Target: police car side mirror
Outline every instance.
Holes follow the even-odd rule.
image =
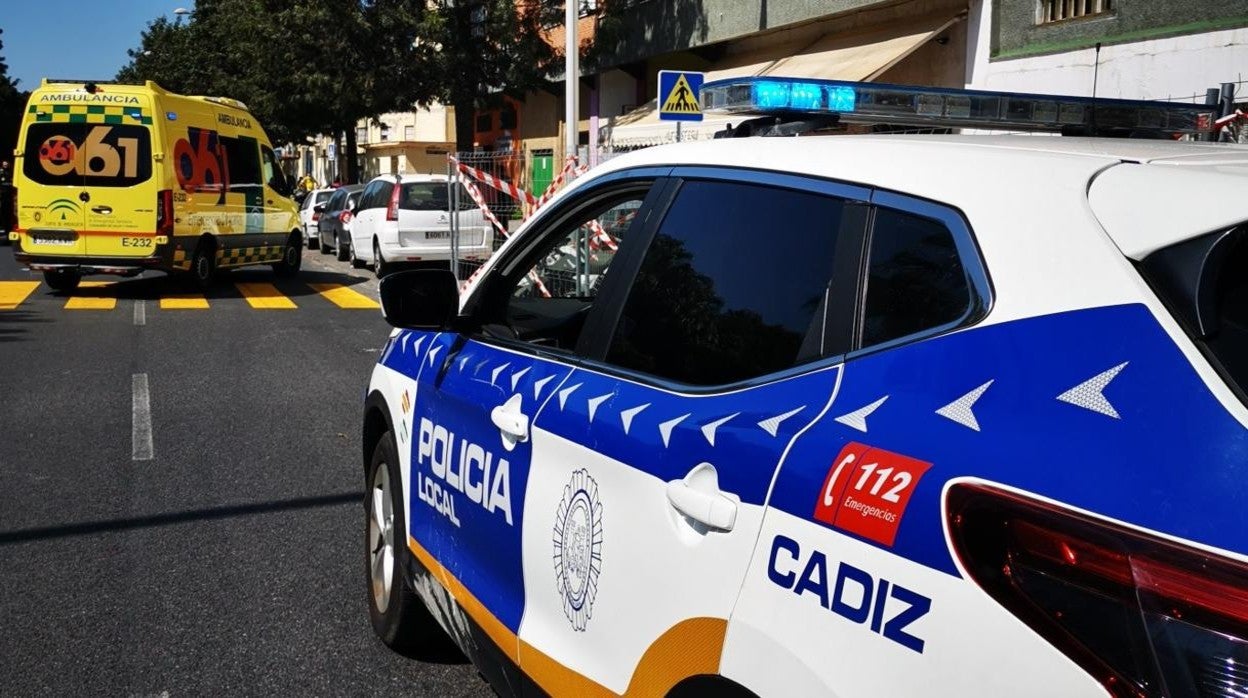
[[[449,270],[437,269],[419,269],[394,273],[383,278],[380,283],[379,290],[383,315],[388,323],[398,328],[411,329],[444,330],[450,327],[459,310],[459,286],[455,277]]]

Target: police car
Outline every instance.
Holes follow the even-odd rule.
[[[1241,696],[1248,690],[1248,415],[1248,149],[1165,140],[947,135],[761,138],[735,138],[646,149],[611,160],[567,188],[504,246],[461,296],[450,272],[423,270],[391,275],[381,286],[384,314],[396,326],[371,377],[363,421],[366,566],[372,627],[392,647],[448,635],[503,695]],[[738,80],[704,86],[704,103],[750,114],[733,130],[791,132],[806,127],[849,128],[855,120],[1171,137],[1198,131],[1211,120],[1202,107],[838,83]]]

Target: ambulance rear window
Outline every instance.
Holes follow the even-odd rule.
[[[23,166],[24,176],[37,183],[47,185],[126,187],[147,181],[152,175],[150,131],[146,126],[134,124],[62,123],[32,123],[27,130]]]

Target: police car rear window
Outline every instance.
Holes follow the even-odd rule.
[[[32,123],[27,130],[23,166],[25,176],[36,183],[50,185],[124,187],[147,181],[152,173],[150,130],[146,126],[134,124],[67,123]]]
[[[1248,403],[1248,270],[1248,224],[1189,240],[1155,252],[1145,259],[1140,267],[1145,277],[1194,341],[1210,360],[1216,370],[1244,402]]]

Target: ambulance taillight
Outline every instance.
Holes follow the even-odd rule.
[[[162,190],[158,193],[157,212],[157,234],[160,235],[172,236],[174,228],[173,215],[173,194],[172,190]]]

